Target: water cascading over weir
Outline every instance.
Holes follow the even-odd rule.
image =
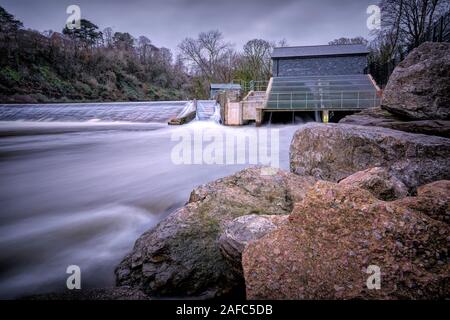
[[[196,116],[196,120],[201,121],[214,121],[218,123],[221,123],[220,106],[215,100],[198,100],[197,103]]]
[[[221,120],[220,105],[214,100],[194,100],[186,103],[185,108],[175,117],[171,119],[168,123],[170,125],[180,125],[185,124],[193,120],[200,121],[213,121],[221,124]]]

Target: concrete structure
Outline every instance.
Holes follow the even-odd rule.
[[[210,99],[217,99],[218,95],[219,92],[224,91],[228,92],[232,92],[233,94],[240,95],[242,89],[241,86],[242,85],[230,83],[211,83],[210,86]]]
[[[268,114],[270,122],[274,113],[287,113],[295,123],[295,112],[307,112],[313,115],[316,120],[326,122],[333,119],[337,113],[347,113],[378,106],[381,100],[381,92],[371,76],[367,74],[368,58],[369,50],[363,45],[325,45],[321,46],[287,47],[275,48],[272,54],[273,66],[273,76],[267,85],[267,89],[251,89],[244,99],[237,104],[238,99],[228,99],[223,103],[224,124],[237,125],[253,121],[258,125],[264,121],[264,114]]]
[[[221,123],[230,126],[234,126],[243,125],[242,106],[242,102],[239,101],[239,97],[234,94],[234,92],[226,91],[219,91],[217,95],[217,101],[220,106]]]
[[[258,118],[263,119],[265,113],[270,113],[270,120],[272,112],[289,112],[294,120],[295,112],[314,112],[315,121],[328,122],[335,112],[348,112],[359,111],[366,108],[374,107],[380,104],[381,92],[374,82],[371,76],[367,74],[368,68],[368,57],[369,51],[365,45],[320,45],[318,46],[304,46],[275,48],[272,54],[273,66],[273,76],[270,89],[266,95],[266,102]]]
[[[321,46],[309,46],[285,47],[275,48],[272,54],[273,66],[273,77],[296,76],[341,75],[345,75],[362,74],[367,73],[368,61],[367,59],[369,52],[365,45],[325,45]]]

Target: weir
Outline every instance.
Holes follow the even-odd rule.
[[[168,120],[179,115],[186,109],[187,101],[163,101],[159,102],[147,101],[145,102],[114,102],[92,103],[68,103],[46,104],[14,104],[0,105],[0,121],[11,121],[68,122],[118,122],[141,123],[167,123]]]
[[[214,121],[219,123],[221,122],[220,107],[216,100],[198,100],[197,103],[196,116],[196,120],[201,121]]]
[[[193,100],[188,102],[187,102],[183,110],[175,117],[171,119],[168,123],[170,125],[182,125],[187,123],[195,119],[197,121],[214,121],[220,124],[221,120],[220,107],[216,100]]]

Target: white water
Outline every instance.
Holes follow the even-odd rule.
[[[215,130],[222,133],[229,131],[246,133],[257,129],[253,127],[234,128],[224,127],[212,122],[194,122],[182,127],[170,127],[164,124],[121,122],[75,122],[0,122],[0,298],[11,298],[31,294],[65,290],[66,276],[65,272],[68,265],[79,265],[82,272],[82,288],[114,286],[114,268],[131,249],[136,239],[145,231],[155,225],[168,214],[186,202],[192,189],[196,186],[233,173],[250,165],[174,165],[171,159],[171,151],[177,142],[171,140],[172,134],[178,130]],[[298,125],[280,127],[280,166],[288,170],[288,156],[289,142]],[[179,104],[172,107],[179,113]],[[53,116],[58,119],[58,111]]]
[[[196,120],[210,120],[219,123],[221,119],[220,112],[220,107],[218,103],[214,101],[210,100],[201,100],[197,101],[197,113]]]

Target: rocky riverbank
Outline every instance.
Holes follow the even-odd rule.
[[[220,244],[220,237],[230,222],[239,217],[249,215],[287,215],[291,213],[294,204],[302,200],[307,190],[315,182],[315,178],[300,176],[279,170],[273,175],[262,175],[262,168],[252,168],[237,173],[229,177],[196,188],[192,193],[186,206],[174,212],[157,226],[140,237],[137,241],[133,250],[116,269],[117,284],[136,287],[152,296],[175,297],[212,298],[230,295],[243,296],[244,288],[243,278],[229,266],[226,255],[221,255]]]
[[[151,296],[215,298],[233,295],[243,297],[243,289],[249,299],[403,299],[448,298],[450,293],[450,266],[448,262],[450,198],[450,142],[448,138],[450,77],[449,45],[426,43],[414,51],[395,71],[386,89],[382,107],[346,118],[339,124],[307,124],[297,131],[290,147],[290,173],[278,169],[273,175],[262,175],[264,168],[252,168],[195,189],[187,204],[140,238],[132,251],[116,269],[117,284],[135,287]],[[366,284],[368,266],[379,266],[382,279],[381,290],[369,290]]]
[[[349,116],[340,121],[341,123],[383,127],[409,132],[450,137],[450,43],[432,43],[428,42],[423,44],[414,50],[395,68],[383,93],[383,98],[381,107],[366,110],[357,114]]]
[[[310,124],[303,126],[296,132],[290,147],[290,172],[258,167],[250,168],[194,189],[186,205],[173,213],[138,239],[133,249],[116,268],[117,289],[110,291],[112,299],[136,296],[140,298],[188,298],[205,299],[231,297],[258,299],[450,299],[450,271],[449,256],[450,234],[450,142],[448,138],[450,50],[449,44],[425,44],[417,49],[396,69],[386,90],[382,108],[368,111],[347,118],[339,124]],[[367,285],[367,280],[373,270],[380,271],[380,286],[374,289]]]
[[[301,128],[295,135],[291,145],[291,172],[277,170],[271,175],[263,175],[265,168],[251,168],[195,189],[187,205],[174,213],[139,239],[130,255],[125,258],[116,271],[118,285],[136,288],[153,297],[183,297],[198,298],[243,297],[254,299],[402,299],[445,298],[449,296],[450,268],[448,262],[450,196],[450,139],[402,132],[384,128],[347,125],[309,124]],[[368,290],[366,286],[367,268],[372,265],[380,267],[384,287],[380,290]]]

